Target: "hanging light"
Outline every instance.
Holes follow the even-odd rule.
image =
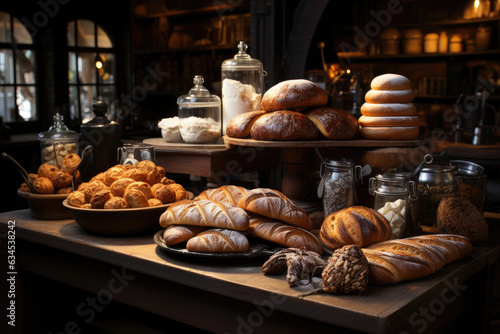
[[[102,58],[98,55],[97,55],[95,60],[95,64],[96,68],[101,69],[103,66],[103,62]]]

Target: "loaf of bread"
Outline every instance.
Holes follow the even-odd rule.
[[[250,219],[249,228],[246,233],[278,244],[290,248],[296,248],[315,252],[322,255],[324,251],[323,247],[315,235],[301,228],[294,226],[269,218],[254,214],[249,214]]]
[[[239,201],[248,190],[244,187],[232,185],[224,185],[217,188],[204,190],[197,196],[196,200],[211,200],[230,203],[237,206]]]
[[[240,200],[238,204],[240,208],[263,216],[276,219],[289,224],[303,228],[307,230],[312,230],[312,223],[307,213],[301,208],[297,206],[283,194],[276,190],[264,188],[257,188],[248,191]]]
[[[163,234],[163,238],[166,245],[174,245],[188,240],[203,231],[207,229],[206,227],[190,225],[169,225],[165,230]]]
[[[361,116],[358,120],[359,125],[363,127],[418,127],[420,121],[418,116],[389,116],[381,117]]]
[[[368,103],[364,103],[360,109],[362,115],[365,116],[377,117],[381,117],[392,116],[390,117],[399,116],[417,116],[417,111],[415,105],[412,103],[388,103],[380,104]]]
[[[287,110],[278,110],[261,115],[254,123],[251,128],[250,131],[251,138],[257,140],[315,140],[318,136],[318,128],[303,114],[298,112]]]
[[[382,242],[372,245],[370,247],[362,249],[369,263],[369,282],[378,285],[386,285],[408,280],[420,278],[431,274],[439,270],[447,264],[456,261],[465,257],[471,252],[472,248],[471,242],[466,238],[462,236],[449,234],[436,234],[434,235],[425,235],[402,239],[395,239]]]
[[[290,110],[293,109],[320,106],[324,106],[328,101],[328,96],[325,90],[320,87],[316,84],[308,80],[302,79],[296,79],[294,80],[287,80],[279,83],[267,90],[263,96],[261,103],[262,110],[267,111],[273,111],[286,109]]]
[[[338,108],[320,107],[308,110],[304,114],[315,124],[318,129],[326,138],[334,140],[348,140],[354,138],[358,130],[358,122],[354,116],[346,111]]]
[[[377,76],[371,82],[371,89],[376,90],[405,90],[410,89],[411,84],[409,79],[404,76],[398,74],[392,73],[388,73]]]
[[[416,125],[412,127],[360,127],[360,133],[363,137],[367,139],[382,140],[411,140],[416,139],[419,133],[419,129]]]
[[[166,228],[171,225],[189,225],[224,228],[243,231],[249,228],[249,218],[247,213],[242,209],[237,206],[228,203],[215,201],[203,200],[196,201],[188,200],[182,200],[171,205],[167,209],[160,217],[159,222],[161,226]]]
[[[377,104],[388,103],[411,103],[415,96],[413,89],[397,90],[372,90],[374,89],[368,91],[365,95],[365,101],[369,103]]]
[[[250,130],[254,123],[261,115],[266,112],[262,110],[257,110],[255,111],[251,111],[240,114],[232,118],[229,122],[226,127],[226,135],[230,137],[241,138],[245,138],[250,136]]]
[[[237,231],[225,229],[211,229],[200,233],[187,241],[186,249],[191,252],[246,252],[249,248],[249,243],[247,237],[242,233]]]
[[[320,229],[319,239],[323,245],[331,250],[335,250],[344,246],[353,244],[359,247],[366,247],[375,243],[387,240],[391,237],[391,229],[389,221],[380,213],[370,208],[361,206],[352,206],[329,214],[325,219]]]

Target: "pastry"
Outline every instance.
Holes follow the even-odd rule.
[[[62,171],[72,175],[75,173],[81,161],[81,158],[76,154],[67,154],[63,159],[61,169]]]
[[[36,179],[35,179],[32,184],[36,192],[40,194],[53,194],[55,190],[53,185],[50,179],[46,177],[40,177]]]
[[[125,199],[128,205],[132,208],[150,207],[149,206],[148,198],[143,194],[145,193],[137,189],[133,188],[127,191],[126,191],[123,198]]]
[[[360,132],[363,137],[368,139],[383,140],[412,140],[417,138],[419,133],[419,128],[416,126],[412,127],[360,127]]]
[[[148,199],[154,197],[154,196],[151,190],[151,186],[146,182],[138,181],[136,181],[126,186],[124,193],[124,197],[128,191],[132,189],[136,189],[142,192]]]
[[[82,207],[86,204],[88,203],[84,194],[83,191],[75,191],[71,193],[70,193],[67,198],[67,201],[69,205],[77,207]]]
[[[378,117],[383,116],[417,116],[416,106],[412,103],[390,103],[382,104],[364,103],[361,107],[360,111],[363,116],[374,116]]]
[[[376,90],[405,90],[410,89],[411,84],[409,79],[404,76],[398,74],[390,73],[386,73],[388,74],[383,74],[376,77],[371,81],[371,89]]]
[[[100,209],[104,208],[105,203],[112,197],[111,191],[109,189],[105,189],[97,192],[93,195],[90,201],[91,208],[96,209]]]
[[[111,193],[112,191],[113,196],[123,197],[126,187],[132,183],[136,182],[135,180],[128,178],[120,178],[112,183],[110,187]]]
[[[411,103],[415,97],[415,93],[412,89],[398,90],[374,90],[372,89],[365,93],[365,101],[368,103],[379,104],[384,103]]]
[[[127,202],[124,198],[120,197],[111,197],[104,205],[104,209],[124,209],[129,207]]]
[[[154,194],[155,198],[159,199],[164,204],[175,202],[176,196],[175,190],[167,185],[163,185],[161,186],[156,188]]]

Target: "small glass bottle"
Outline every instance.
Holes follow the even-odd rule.
[[[204,81],[203,76],[196,75],[193,80],[194,86],[187,95],[182,95],[177,99],[178,109],[180,135],[183,141],[187,143],[211,143],[216,142],[220,139],[221,133],[221,125],[220,121],[221,113],[221,102],[219,97],[211,94],[203,85]]]
[[[317,193],[323,198],[323,205],[325,217],[332,213],[345,208],[355,205],[357,201],[357,183],[361,176],[361,166],[355,164],[354,160],[348,159],[341,159],[337,160],[329,160],[321,164],[320,172],[321,182]]]
[[[266,74],[260,61],[252,58],[246,52],[248,45],[241,40],[238,45],[239,52],[232,58],[224,61],[221,67],[222,93],[223,125],[222,130],[224,136],[226,127],[230,120],[235,116],[253,110],[260,110],[260,106],[261,98],[264,92],[264,78]]]
[[[53,117],[54,122],[48,131],[42,132],[37,136],[40,143],[41,162],[42,164],[47,163],[61,168],[64,157],[68,154],[78,153],[78,148],[79,136],[78,132],[69,130],[63,122],[63,116],[58,113],[56,113]]]

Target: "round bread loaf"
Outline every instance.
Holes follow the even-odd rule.
[[[226,135],[230,137],[241,138],[247,138],[250,134],[250,130],[253,124],[261,115],[266,112],[261,110],[257,110],[255,111],[251,111],[240,114],[236,116],[231,119],[226,127]]]
[[[419,133],[419,127],[360,127],[360,132],[361,136],[367,139],[384,140],[412,140],[417,138]]]
[[[384,103],[408,103],[412,102],[415,96],[414,91],[410,89],[403,90],[369,90],[365,95],[365,101],[369,103],[379,104]]]
[[[251,137],[256,140],[315,140],[318,136],[318,130],[314,124],[303,114],[288,110],[279,110],[261,115],[254,123],[250,131]]]
[[[348,140],[354,138],[358,130],[358,122],[353,115],[341,109],[325,107],[319,107],[308,111],[304,114],[316,125],[318,129],[326,138],[334,140]]]
[[[262,110],[267,111],[272,111],[288,109],[304,108],[318,106],[324,106],[328,101],[328,96],[325,90],[320,87],[316,84],[308,80],[302,79],[297,79],[293,80],[287,80],[279,83],[267,90],[263,96],[261,103]]]
[[[392,73],[388,73],[375,77],[371,82],[371,89],[376,90],[403,90],[410,89],[410,80],[404,76],[397,74]]]
[[[419,116],[378,116],[380,117],[372,116],[361,116],[358,120],[359,125],[363,127],[414,127],[419,125]]]
[[[361,107],[360,111],[363,116],[417,116],[417,111],[415,105],[412,103],[390,103],[380,104],[368,103],[364,103]]]

